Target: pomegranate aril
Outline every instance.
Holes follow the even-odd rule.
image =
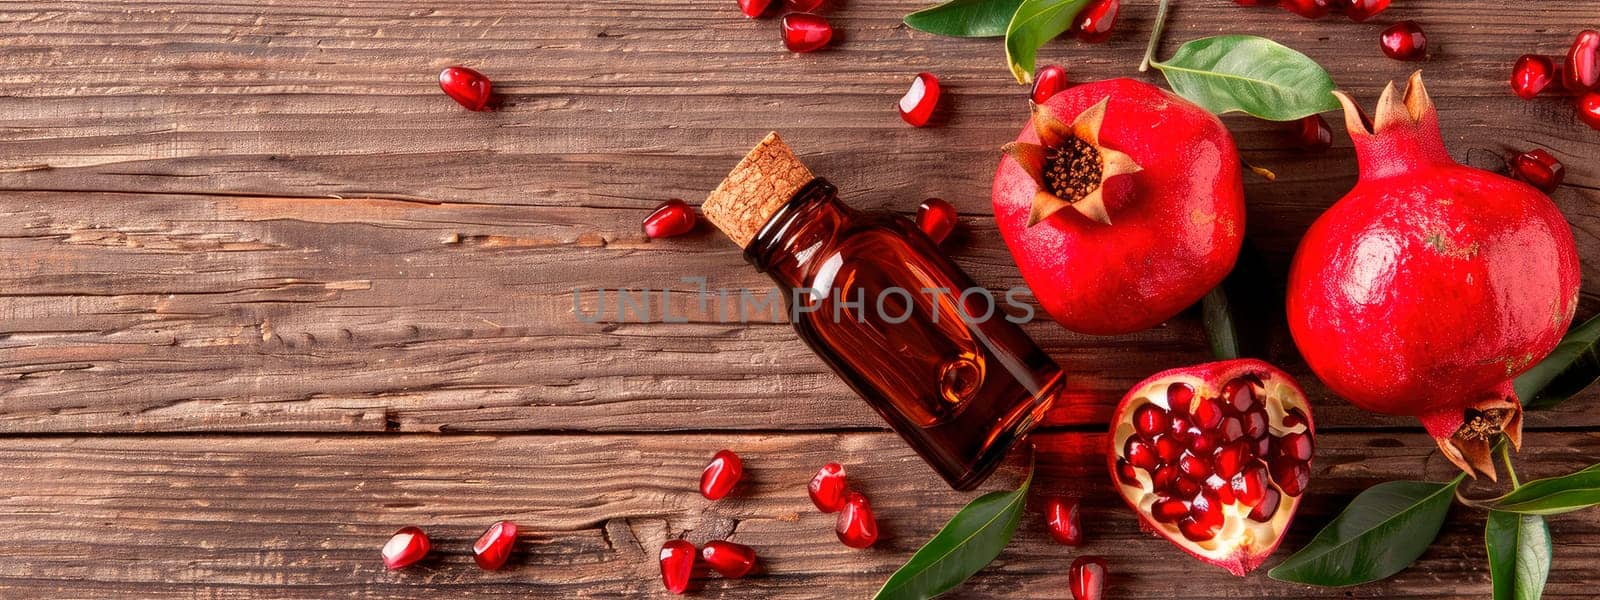
[[[920,205],[917,214],[917,224],[924,233],[937,244],[943,242],[955,228],[958,220],[955,208],[948,202],[939,198],[929,198]]]
[[[1276,513],[1281,501],[1281,495],[1277,490],[1269,488],[1264,491],[1263,496],[1260,501],[1248,515],[1249,519],[1259,522],[1268,522]]]
[[[1224,509],[1220,498],[1217,494],[1208,490],[1203,490],[1191,499],[1189,517],[1202,525],[1214,528],[1221,528],[1225,521]]]
[[[1282,0],[1280,4],[1284,9],[1303,17],[1310,19],[1318,19],[1328,15],[1331,11],[1331,6],[1328,0]]]
[[[1107,574],[1107,563],[1103,558],[1095,556],[1083,556],[1074,560],[1069,569],[1069,586],[1074,600],[1102,600],[1104,586]]]
[[[1192,386],[1179,382],[1170,385],[1167,391],[1168,406],[1174,415],[1188,415],[1192,400],[1196,392]]]
[[[1600,85],[1600,31],[1584,30],[1577,35],[1566,56],[1562,71],[1563,85],[1571,92],[1581,92],[1593,89]]]
[[[1151,514],[1159,523],[1174,523],[1188,516],[1189,506],[1187,502],[1173,498],[1162,498],[1152,503]]]
[[[1303,412],[1296,408],[1289,408],[1286,412],[1282,420],[1283,427],[1287,429],[1292,429],[1303,425],[1307,425],[1308,423]]]
[[[1187,494],[1177,494],[1178,483],[1182,480],[1182,475],[1175,466],[1163,466],[1156,470],[1151,477],[1154,490],[1158,492],[1169,492],[1183,496],[1187,496]]]
[[[1230,481],[1230,486],[1237,502],[1250,506],[1254,506],[1261,502],[1264,494],[1268,489],[1267,475],[1266,468],[1259,464],[1255,464],[1234,475]]]
[[[1193,411],[1193,424],[1197,427],[1208,430],[1216,428],[1225,417],[1223,406],[1220,400],[1213,398],[1201,398]]]
[[[383,545],[381,555],[386,568],[390,570],[400,569],[412,565],[426,557],[431,547],[430,541],[426,533],[420,528],[413,526],[408,526],[400,529]]]
[[[1080,526],[1079,511],[1079,504],[1076,499],[1053,497],[1048,502],[1046,511],[1047,523],[1051,537],[1059,544],[1071,546],[1078,546],[1082,541],[1082,530]]]
[[[791,52],[806,53],[820,49],[828,44],[832,35],[832,28],[826,19],[818,15],[807,13],[790,13],[781,18],[780,27],[785,45]]]
[[[1196,481],[1185,477],[1179,476],[1172,482],[1172,490],[1175,496],[1186,498],[1191,498],[1201,493],[1201,487]]]
[[[1120,7],[1120,0],[1095,0],[1079,13],[1076,24],[1077,38],[1087,43],[1098,43],[1106,41],[1111,36]]]
[[[791,12],[812,13],[819,11],[826,0],[784,0],[786,10]]]
[[[1214,432],[1203,432],[1197,429],[1192,429],[1193,435],[1189,436],[1189,448],[1193,453],[1203,456],[1208,456],[1213,453],[1221,441],[1221,437]]]
[[[1202,542],[1210,540],[1215,537],[1215,531],[1210,527],[1202,524],[1192,518],[1184,518],[1177,523],[1180,531],[1185,538],[1191,541],[1198,542]]]
[[[1511,162],[1511,171],[1516,177],[1533,185],[1546,193],[1550,193],[1559,187],[1564,178],[1564,165],[1546,150],[1537,148],[1516,155]]]
[[[1356,22],[1363,22],[1388,8],[1391,0],[1347,0],[1343,10],[1347,17]]]
[[[1037,70],[1034,75],[1034,81],[1031,93],[1031,100],[1037,104],[1042,104],[1051,97],[1068,87],[1068,81],[1065,69],[1058,65],[1048,65]]]
[[[1157,436],[1154,442],[1156,453],[1162,462],[1169,463],[1176,461],[1182,456],[1185,450],[1184,445],[1176,438],[1170,435]]]
[[[738,0],[738,5],[742,13],[749,18],[759,18],[767,11],[773,0]]]
[[[1230,382],[1224,387],[1223,396],[1234,412],[1239,413],[1246,413],[1257,406],[1257,401],[1254,385],[1248,380],[1241,378]]]
[[[662,547],[659,553],[659,561],[663,584],[668,591],[675,594],[682,594],[686,592],[691,581],[697,552],[693,544],[684,540],[668,540]]]
[[[1242,471],[1255,457],[1251,445],[1241,441],[1236,441],[1228,444],[1219,449],[1214,458],[1216,473],[1223,477],[1232,477]]]
[[[915,76],[908,90],[898,102],[898,108],[901,118],[907,123],[915,127],[923,127],[928,124],[937,106],[942,94],[938,78],[929,72],[922,72]]]
[[[1270,457],[1276,455],[1274,451],[1276,439],[1269,435],[1256,440],[1254,449],[1257,457]]]
[[[1134,428],[1144,439],[1151,439],[1155,436],[1168,430],[1171,422],[1166,412],[1154,404],[1146,404],[1136,409],[1134,417]]]
[[[485,75],[473,69],[459,65],[445,68],[439,73],[439,83],[441,90],[463,107],[473,111],[482,111],[486,109],[492,96],[492,83]]]
[[[1270,431],[1267,417],[1265,413],[1261,411],[1254,411],[1241,416],[1244,435],[1252,439],[1259,439],[1267,435]]]
[[[503,567],[510,557],[515,544],[518,533],[518,526],[512,521],[498,521],[490,526],[476,541],[472,548],[475,562],[481,568],[487,570],[497,570]]]
[[[706,543],[700,550],[700,559],[710,567],[726,578],[735,579],[743,577],[754,568],[756,560],[756,553],[751,547],[741,544],[720,540],[714,540]]]
[[[700,483],[700,493],[709,500],[718,500],[726,496],[738,482],[742,476],[742,461],[738,455],[729,450],[724,449],[716,453],[713,458],[703,471]]]
[[[1185,452],[1178,460],[1178,465],[1180,470],[1183,474],[1191,479],[1200,480],[1204,479],[1212,474],[1212,469],[1209,463],[1200,457]]]
[[[1118,459],[1117,464],[1117,474],[1119,479],[1123,484],[1131,486],[1140,486],[1141,482],[1139,481],[1136,468],[1124,459]]]
[[[1312,459],[1313,451],[1313,442],[1311,437],[1304,433],[1291,433],[1280,438],[1277,446],[1282,456],[1301,462],[1306,462]]]
[[[1231,504],[1236,500],[1229,480],[1214,474],[1205,479],[1202,485],[1205,490],[1216,495],[1223,505]]]
[[[1524,99],[1532,99],[1548,87],[1557,77],[1557,68],[1553,60],[1547,56],[1530,54],[1519,57],[1514,64],[1510,80],[1511,88],[1516,95]]]
[[[866,497],[858,492],[851,492],[847,495],[843,509],[839,511],[836,522],[836,535],[845,546],[861,549],[873,546],[878,536],[878,530],[872,510]]]
[[[646,236],[653,239],[671,237],[687,233],[693,229],[697,220],[694,209],[680,199],[671,199],[662,203],[643,221],[642,229]]]
[[[1125,444],[1123,455],[1133,466],[1148,470],[1154,470],[1161,462],[1153,444],[1131,436]]]
[[[1383,30],[1380,36],[1380,44],[1385,54],[1393,59],[1405,61],[1419,60],[1425,57],[1427,46],[1426,35],[1417,23],[1413,21],[1401,21],[1390,26]]]
[[[1245,438],[1245,429],[1241,417],[1228,417],[1218,430],[1223,441],[1233,441]]]
[[[1578,119],[1595,130],[1600,130],[1600,92],[1588,92],[1577,99],[1575,105]]]
[[[1272,479],[1285,494],[1292,497],[1296,497],[1302,494],[1309,481],[1310,473],[1308,464],[1285,457],[1280,457],[1271,463],[1271,473]]]
[[[846,484],[846,469],[838,463],[829,463],[820,468],[808,485],[808,492],[812,501],[819,510],[824,513],[833,513],[842,509],[844,505],[847,491]]]
[[[1321,115],[1310,115],[1299,120],[1293,125],[1295,146],[1302,150],[1310,152],[1318,152],[1328,149],[1332,143],[1332,131],[1326,120]]]
[[[1169,425],[1169,433],[1181,439],[1186,439],[1190,437],[1194,429],[1192,420],[1187,416],[1175,412],[1171,414]]]

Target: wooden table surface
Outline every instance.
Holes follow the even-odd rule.
[[[0,598],[518,598],[663,596],[654,553],[665,538],[732,539],[758,548],[764,572],[741,581],[706,580],[700,597],[864,598],[973,494],[950,492],[780,321],[730,325],[698,313],[688,323],[582,322],[573,314],[573,288],[694,288],[680,277],[708,276],[710,286],[764,288],[771,284],[714,232],[651,242],[640,235],[639,221],[664,198],[699,200],[761,135],[776,128],[857,206],[910,213],[925,196],[946,197],[962,211],[964,232],[948,249],[981,283],[996,289],[1021,284],[990,218],[988,188],[1000,146],[1023,124],[1025,91],[1009,80],[999,41],[938,38],[899,25],[924,0],[834,1],[835,45],[811,56],[784,52],[774,19],[746,20],[730,0],[528,1],[316,0],[0,1],[0,503]],[[1600,6],[1589,0],[1500,3],[1400,0],[1374,23],[1301,19],[1280,10],[1239,8],[1228,0],[1180,0],[1163,47],[1219,32],[1267,34],[1314,57],[1369,107],[1384,83],[1424,68],[1455,157],[1491,169],[1508,150],[1545,146],[1568,165],[1567,184],[1551,196],[1571,221],[1586,267],[1581,320],[1600,311],[1600,134],[1575,122],[1568,102],[1517,99],[1506,89],[1508,66],[1523,52],[1559,53],[1582,26],[1600,26]],[[1068,563],[1080,552],[1109,557],[1111,598],[1488,598],[1481,511],[1457,507],[1435,546],[1414,567],[1382,583],[1334,591],[1226,575],[1145,534],[1108,486],[1101,453],[1105,420],[1124,389],[1155,371],[1209,357],[1193,311],[1149,332],[1110,338],[1079,336],[1042,321],[1027,329],[1071,374],[1070,388],[1040,435],[1041,492],[1084,496],[1088,543],[1077,551],[1051,543],[1034,509],[1010,548],[955,596],[1063,598]],[[1412,421],[1364,415],[1329,394],[1282,344],[1272,357],[1304,379],[1321,425],[1313,486],[1281,557],[1302,544],[1361,488],[1392,478],[1446,478],[1452,469]],[[1351,145],[1336,121],[1334,149],[1310,156],[1289,150],[1281,125],[1227,117],[1247,161],[1276,170],[1278,181],[1248,180],[1249,238],[1280,277],[1299,235],[1356,177]],[[1593,391],[1550,411],[1528,414],[1523,475],[1559,474],[1600,460],[1600,411]],[[815,468],[838,459],[874,501],[886,538],[866,552],[843,548],[802,490]],[[1136,74],[1155,2],[1127,0],[1116,36],[1103,46],[1058,40],[1040,53],[1080,81]],[[1600,551],[1600,511],[1552,518],[1556,550],[1546,598],[1591,598]],[[463,112],[437,91],[435,73],[460,62],[488,72],[505,98],[498,113]],[[892,107],[916,71],[937,72],[947,89],[944,124],[927,130],[905,127]],[[494,519],[514,519],[528,532],[512,567],[492,574],[472,567],[469,543]],[[734,498],[710,504],[695,492],[698,473],[712,452],[726,446],[745,456],[748,482]],[[435,557],[416,568],[386,573],[377,550],[396,527],[421,524],[435,537]],[[1422,64],[1384,59],[1375,40],[1384,22],[1419,20],[1435,49]],[[1021,472],[1016,456],[985,488],[1013,486]]]

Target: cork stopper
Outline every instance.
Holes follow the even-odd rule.
[[[771,132],[745,156],[701,206],[702,213],[720,230],[742,248],[748,247],[752,240],[769,219],[797,193],[801,187],[813,180],[814,176],[779,137],[776,132]]]

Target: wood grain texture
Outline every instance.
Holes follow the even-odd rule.
[[[693,307],[691,275],[714,287],[764,289],[770,284],[713,232],[649,242],[637,230],[648,210],[670,196],[699,202],[750,145],[775,128],[858,207],[910,213],[925,196],[948,198],[966,217],[949,251],[981,284],[998,289],[1022,283],[987,215],[996,151],[1023,124],[1023,90],[1009,80],[998,40],[939,39],[899,25],[923,0],[830,0],[837,43],[814,56],[783,52],[774,19],[745,20],[729,0],[562,1],[286,0],[0,1],[0,435],[0,598],[635,597],[660,594],[652,550],[669,536],[737,539],[761,550],[765,573],[737,584],[708,579],[702,597],[863,598],[971,495],[947,492],[778,318],[726,324]],[[1496,3],[1402,0],[1376,21],[1418,19],[1435,47],[1428,63],[1389,62],[1375,48],[1380,22],[1314,21],[1222,0],[1179,1],[1163,49],[1218,32],[1267,34],[1323,62],[1342,87],[1370,105],[1385,82],[1424,68],[1456,158],[1495,170],[1508,150],[1544,146],[1568,165],[1567,184],[1552,196],[1571,222],[1586,266],[1581,319],[1600,311],[1600,135],[1574,122],[1569,104],[1550,97],[1524,103],[1508,93],[1504,74],[1520,53],[1559,54],[1576,29],[1600,26],[1600,7],[1588,0],[1545,0],[1510,13]],[[1041,492],[1086,494],[1089,551],[1111,557],[1115,598],[1319,597],[1454,598],[1487,596],[1480,513],[1459,508],[1421,563],[1385,583],[1331,591],[1225,576],[1144,535],[1105,486],[1098,433],[1123,390],[1153,372],[1207,358],[1197,315],[1188,312],[1149,332],[1108,339],[1074,335],[1044,321],[1027,327],[1073,378],[1043,437]],[[1386,478],[1444,478],[1449,469],[1410,421],[1360,414],[1319,386],[1280,335],[1271,357],[1303,379],[1323,430],[1315,484],[1288,546],[1298,546],[1361,488]],[[1246,160],[1277,171],[1278,181],[1247,180],[1249,238],[1280,282],[1299,236],[1355,180],[1355,161],[1338,122],[1331,152],[1294,153],[1280,124],[1226,116]],[[843,460],[877,507],[888,537],[876,550],[841,548],[798,487],[825,460]],[[1012,547],[958,597],[1061,597],[1071,551],[1052,545],[1032,514]],[[1524,476],[1552,475],[1596,462],[1600,420],[1591,391],[1553,411],[1529,414]],[[1155,2],[1129,0],[1108,44],[1049,43],[1040,60],[1064,64],[1075,82],[1135,74]],[[683,323],[585,322],[574,315],[573,288],[672,288]],[[1552,519],[1557,551],[1546,598],[1589,598],[1600,519],[1584,511]],[[531,531],[512,570],[485,574],[470,566],[468,543],[494,518],[515,518]],[[499,112],[465,113],[438,92],[433,75],[460,62],[489,73],[504,98]],[[706,456],[724,446],[745,453],[752,481],[735,500],[706,504],[691,487]],[[891,108],[915,71],[937,72],[948,94],[937,128],[911,130]],[[376,549],[401,524],[428,526],[441,556],[404,573],[381,572]],[[990,486],[1015,480],[1015,463]]]

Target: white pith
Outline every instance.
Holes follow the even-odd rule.
[[[1241,555],[1254,556],[1275,548],[1304,495],[1293,497],[1283,493],[1275,482],[1270,483],[1281,495],[1281,503],[1269,522],[1261,523],[1247,518],[1253,507],[1236,502],[1223,505],[1224,523],[1211,540],[1196,542],[1186,539],[1176,524],[1161,523],[1149,517],[1156,497],[1150,475],[1143,469],[1135,468],[1139,486],[1126,485],[1119,477],[1113,477],[1120,492],[1129,503],[1137,507],[1145,524],[1161,531],[1164,536],[1193,554],[1223,564],[1237,562]],[[1131,401],[1119,412],[1112,438],[1112,448],[1118,452],[1136,431],[1128,418],[1143,404],[1153,404],[1170,411],[1166,390],[1174,382],[1187,383],[1197,391],[1187,411],[1192,411],[1202,398],[1219,396],[1221,392],[1198,377],[1178,375],[1154,378],[1153,382],[1130,393]],[[1257,395],[1268,415],[1269,435],[1279,437],[1291,433],[1309,431],[1307,423],[1287,428],[1282,422],[1289,408],[1296,408],[1309,419],[1310,412],[1299,390],[1268,373],[1252,373],[1262,378],[1264,391]]]

